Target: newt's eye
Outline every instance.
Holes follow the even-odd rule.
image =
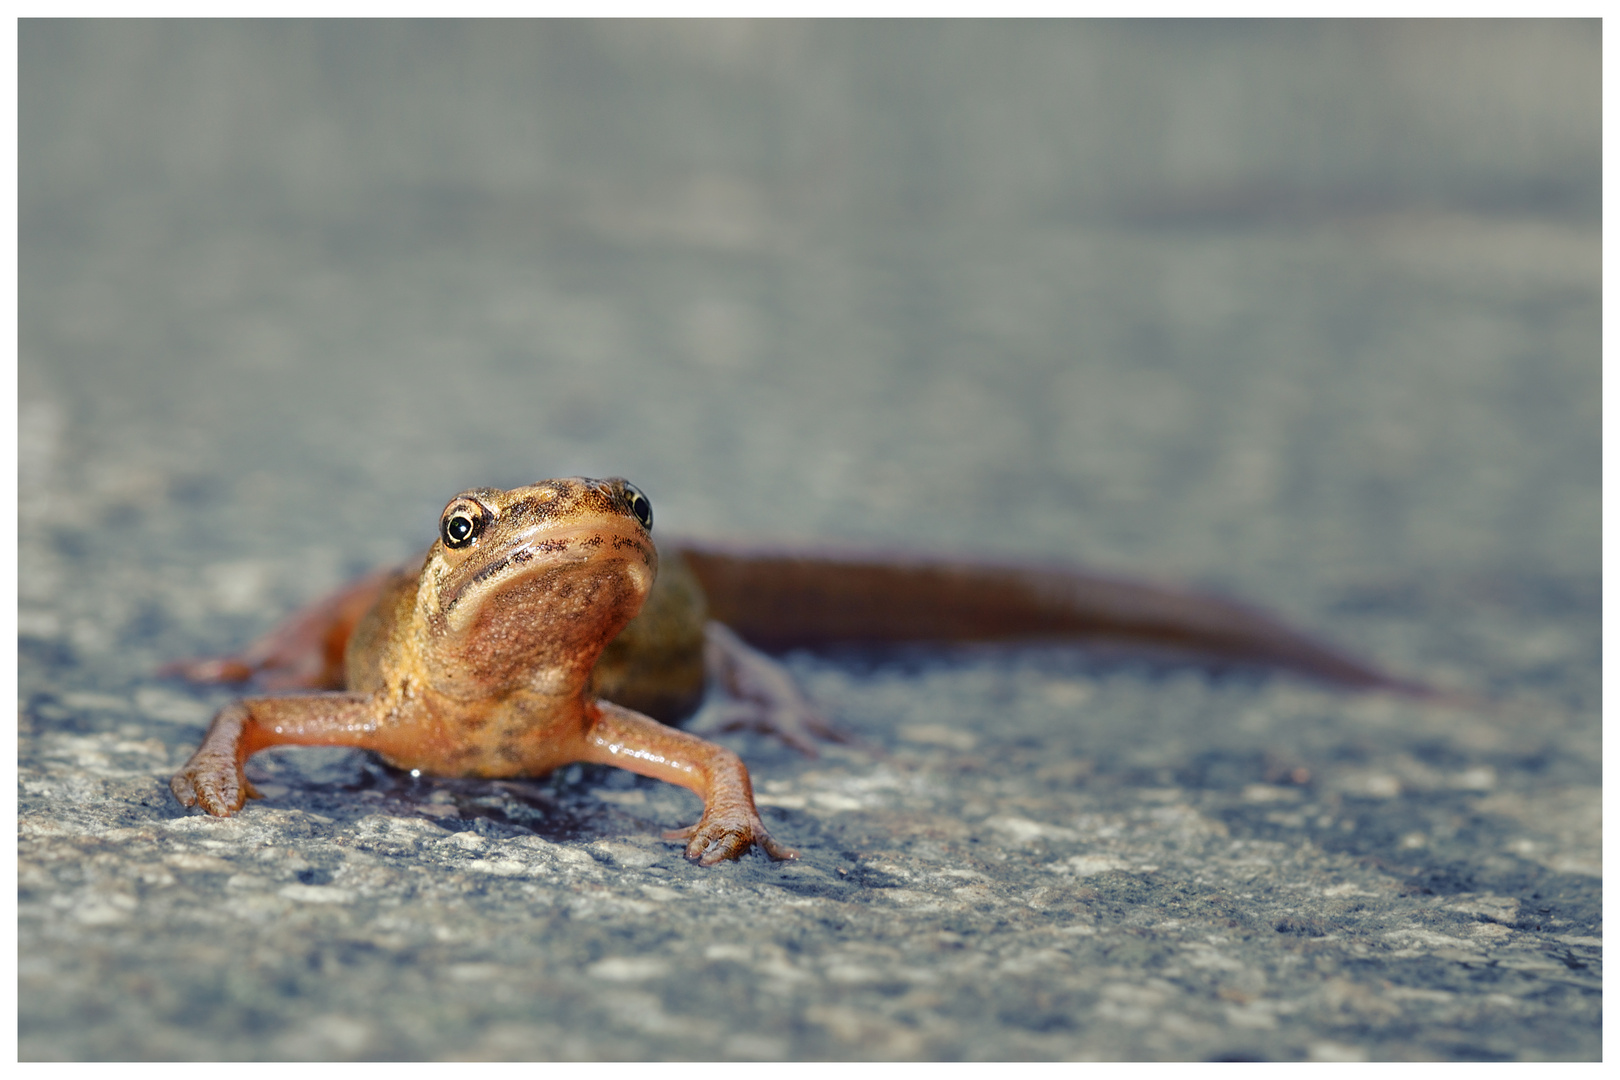
[[[653,523],[652,507],[649,500],[632,484],[625,482],[623,486],[625,499],[631,512],[647,531],[651,531]]]
[[[472,508],[458,506],[447,512],[441,521],[441,537],[445,546],[453,549],[465,547],[472,543],[484,529],[487,519],[485,515]]]

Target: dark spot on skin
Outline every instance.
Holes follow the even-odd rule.
[[[477,572],[472,579],[473,584],[480,583],[495,575],[507,567],[511,561],[510,556],[491,564]]]
[[[567,541],[554,539],[537,541],[532,547],[550,553],[565,551],[568,546]]]
[[[604,542],[603,537],[599,535],[595,535],[582,541],[582,545],[588,548],[599,548]]]
[[[539,500],[530,498],[518,501],[510,505],[506,510],[506,515],[509,519],[522,520],[533,518],[537,519],[552,516],[556,510],[556,504],[561,500]]]

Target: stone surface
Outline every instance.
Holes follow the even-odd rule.
[[[25,22],[21,28],[19,1052],[24,1059],[258,1058],[1593,1059],[1601,1055],[1599,34],[1591,24],[458,26]],[[765,739],[737,736],[774,832],[804,857],[698,869],[658,836],[696,815],[689,793],[610,770],[575,768],[522,784],[413,779],[345,751],[277,750],[249,766],[266,797],[225,822],[182,812],[165,785],[228,694],[157,679],[163,661],[233,648],[352,574],[419,549],[454,490],[575,473],[628,475],[652,497],[664,533],[1059,560],[1202,582],[1280,612],[1395,670],[1488,699],[1460,707],[1340,693],[1287,678],[1048,647],[791,656],[806,689],[866,743],[809,760]]]

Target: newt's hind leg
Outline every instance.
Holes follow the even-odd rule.
[[[342,689],[344,685],[344,657],[348,641],[357,623],[369,611],[396,570],[390,568],[367,576],[288,618],[235,656],[176,661],[162,668],[159,674],[182,677],[194,682],[213,683],[245,682],[253,678],[266,689]]]
[[[805,695],[791,675],[781,664],[743,642],[735,633],[721,623],[710,621],[705,628],[705,662],[711,684],[722,688],[733,699],[714,708],[703,719],[703,731],[749,730],[774,735],[810,757],[817,757],[816,739],[851,744],[853,737],[833,724]]]

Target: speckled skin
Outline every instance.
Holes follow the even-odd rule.
[[[658,558],[646,524],[633,512],[638,493],[623,481],[573,478],[504,491],[480,487],[451,499],[441,518],[441,533],[415,577],[400,573],[374,578],[323,607],[326,619],[307,619],[306,636],[347,616],[363,592],[375,598],[347,641],[345,691],[239,700],[217,715],[198,750],[170,783],[180,802],[228,817],[255,794],[241,768],[252,753],[279,744],[354,746],[375,751],[393,765],[440,775],[498,777],[541,775],[573,761],[609,764],[691,788],[705,803],[700,822],[669,836],[687,840],[687,855],[705,864],[736,858],[753,844],[778,860],[796,854],[773,841],[759,819],[746,769],[734,753],[594,695],[592,673],[604,649],[643,607],[657,574]]]

